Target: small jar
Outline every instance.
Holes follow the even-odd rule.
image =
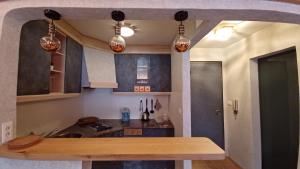
[[[129,122],[130,120],[130,109],[126,107],[121,109],[122,119],[121,118],[122,122]]]

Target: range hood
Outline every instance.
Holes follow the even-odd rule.
[[[96,49],[91,48],[87,47],[84,47],[83,55],[82,76],[82,87],[97,88],[116,88],[119,86],[116,82],[116,74],[115,67],[114,54]]]

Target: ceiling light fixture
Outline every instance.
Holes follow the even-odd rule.
[[[121,27],[121,36],[125,37],[129,37],[134,35],[135,31],[133,30],[135,29],[129,26],[124,25],[124,26]]]
[[[111,15],[112,19],[116,21],[117,22],[115,26],[115,34],[111,39],[109,43],[110,48],[115,52],[119,53],[125,50],[126,44],[125,40],[124,39],[120,34],[121,34],[121,27],[120,22],[124,20],[125,18],[125,14],[121,11],[112,11]]]
[[[44,13],[47,18],[51,19],[51,21],[49,24],[49,26],[48,35],[45,36],[40,39],[40,44],[43,49],[48,52],[53,52],[61,48],[61,44],[60,40],[55,37],[56,30],[54,25],[53,20],[59,20],[61,17],[61,15],[57,12],[53,10],[47,9],[43,11],[45,12]]]
[[[190,40],[186,37],[184,35],[185,31],[184,29],[184,25],[181,23],[188,18],[188,12],[186,11],[180,11],[175,14],[175,20],[180,22],[178,35],[177,36],[175,40],[174,44],[176,51],[180,52],[184,52],[188,50],[190,47]]]
[[[233,31],[233,27],[229,26],[226,26],[222,27],[218,29],[216,29],[214,33],[215,37],[215,39],[222,41],[225,41],[229,39],[232,35]]]

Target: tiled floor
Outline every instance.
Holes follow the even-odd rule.
[[[225,160],[219,161],[193,161],[193,169],[243,169],[241,168],[236,164],[232,161],[230,159],[226,158]]]

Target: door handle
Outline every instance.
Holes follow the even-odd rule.
[[[223,111],[221,109],[217,109],[215,110],[216,114],[217,115],[218,115]]]

